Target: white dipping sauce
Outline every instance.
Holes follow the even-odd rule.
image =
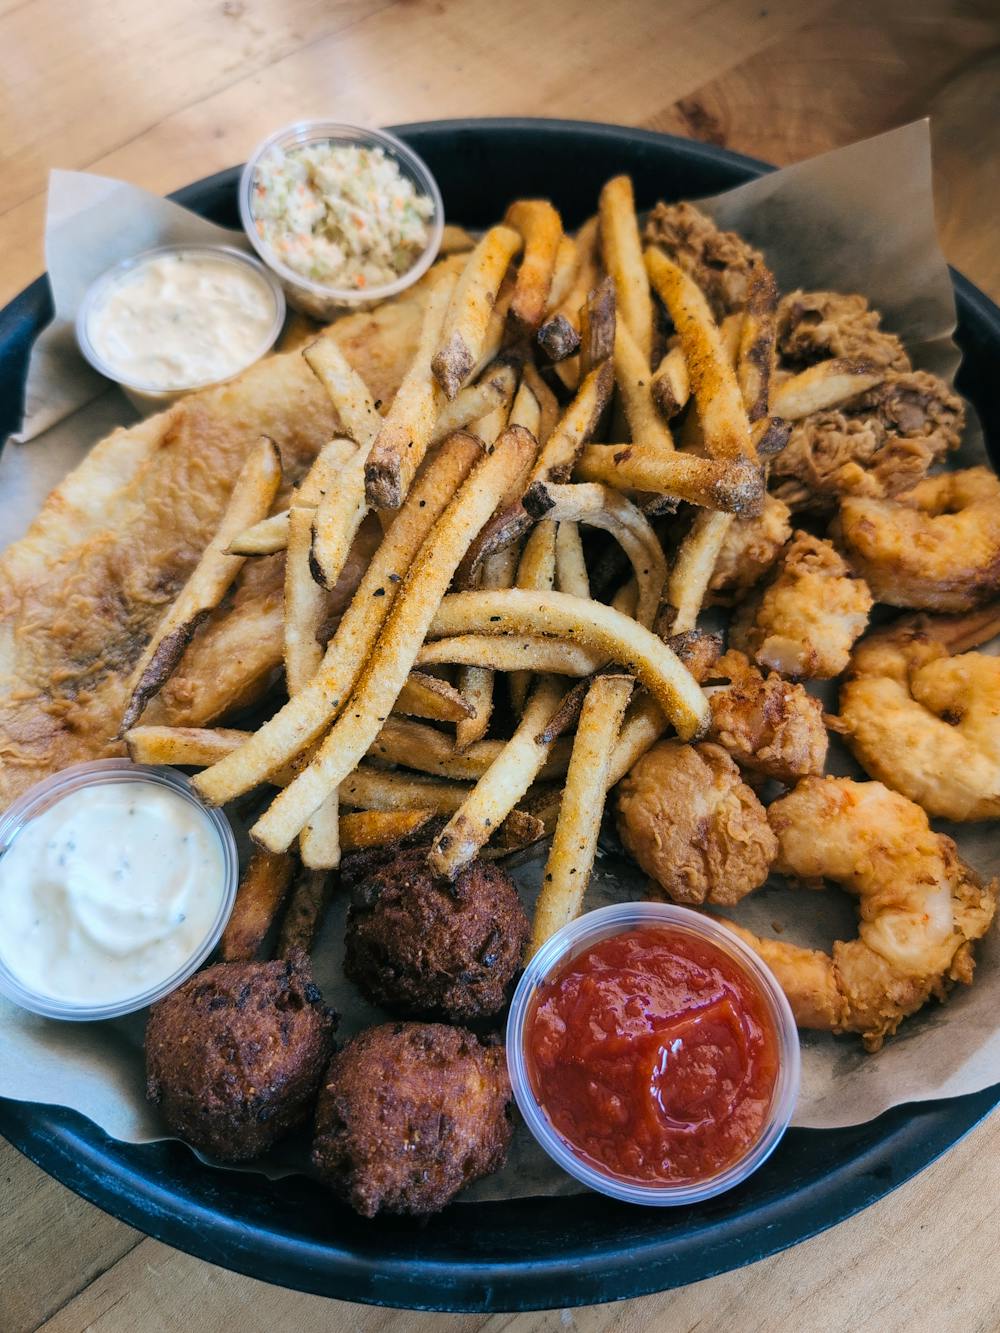
[[[87,336],[95,352],[117,379],[129,385],[155,391],[184,389],[224,380],[253,363],[266,349],[276,316],[275,295],[263,276],[235,258],[204,251],[177,251],[152,256],[123,271],[95,301],[86,323]]]
[[[202,945],[217,918],[224,890],[225,865],[221,840],[208,815],[178,792],[151,782],[127,781],[82,787],[73,791],[23,826],[0,861],[0,958],[23,986],[58,1000],[78,1004],[114,1003],[138,996],[169,979]]]

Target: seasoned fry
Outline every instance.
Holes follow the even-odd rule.
[[[467,666],[459,674],[459,686],[463,698],[471,708],[471,717],[458,721],[455,737],[456,750],[462,751],[483,738],[488,728],[493,708],[495,677],[493,670],[482,666]],[[514,581],[516,554],[512,547],[489,558],[483,565],[481,586],[485,588],[509,588]]]
[[[351,547],[368,510],[365,488],[366,471],[369,453],[362,447],[343,469],[335,484],[330,487],[311,516],[311,551],[310,564],[316,581],[328,589],[334,589],[344,569]]]
[[[707,452],[714,458],[755,460],[746,411],[731,361],[703,293],[694,281],[660,251],[654,248],[646,251],[645,259],[650,278],[673,320],[687,361],[692,392],[696,400],[699,422]]]
[[[541,450],[531,474],[531,480],[556,481],[568,481],[580,451],[595,429],[609,400],[613,386],[613,367],[610,360],[606,360],[589,372]]]
[[[578,361],[567,361],[579,345],[580,312],[589,292],[596,286],[600,279],[598,236],[598,219],[592,216],[580,229],[576,238],[576,267],[568,287],[560,302],[549,312],[538,334],[538,342],[551,361],[560,363],[557,370],[567,388],[575,388],[580,378]]]
[[[608,788],[615,785],[668,728],[669,722],[662,709],[653,697],[643,691],[632,702],[611,756],[607,781]]]
[[[281,463],[277,445],[267,437],[262,437],[249,451],[237,478],[219,526],[184,586],[160,622],[134,670],[132,690],[123,714],[119,735],[130,729],[173,672],[198,628],[210,611],[219,604],[244,563],[244,557],[227,553],[234,538],[269,513],[281,482]]]
[[[534,439],[519,427],[507,429],[490,455],[483,459],[430,533],[405,580],[403,591],[393,604],[382,631],[345,708],[306,769],[280,794],[251,830],[256,839],[272,850],[286,850],[292,839],[327,794],[335,790],[372,744],[412,665],[436,609],[470,541],[490,516],[513,477],[519,474],[534,449]]]
[[[219,943],[220,959],[226,963],[255,959],[285,899],[292,880],[293,860],[288,854],[274,855],[258,848],[253,853],[240,881],[232,912]]]
[[[446,256],[466,252],[474,248],[476,239],[465,229],[455,224],[445,223],[443,230],[441,244],[439,248],[439,256]]]
[[[605,277],[588,295],[580,314],[580,336],[579,373],[585,376],[595,367],[614,355],[617,324],[615,286],[611,277]]]
[[[555,565],[556,527],[555,523],[543,520],[534,527],[524,545],[516,576],[516,586],[523,589],[542,590],[552,590],[555,579]],[[532,675],[526,670],[519,670],[512,673],[508,683],[510,696],[516,713],[520,715],[523,711]]]
[[[510,411],[509,424],[520,426],[527,430],[538,439],[541,422],[541,406],[538,398],[526,379],[522,377]]]
[[[474,366],[465,379],[465,385],[474,383],[494,360],[502,354],[507,335],[507,317],[515,286],[515,275],[513,269],[509,268],[501,284],[490,314],[482,344],[482,348]]]
[[[526,792],[543,766],[549,746],[538,744],[536,737],[558,705],[563,689],[553,677],[543,677],[529,699],[521,722],[495,762],[477,783],[459,809],[435,839],[428,857],[428,863],[433,874],[453,879],[473,858]],[[510,591],[497,594],[475,594],[479,596],[510,596]]]
[[[431,361],[445,322],[449,302],[456,287],[456,277],[452,272],[440,274],[427,302],[422,329],[413,363],[405,376],[370,448],[365,469],[366,499],[373,508],[395,510],[401,506],[424,456],[432,435],[435,422],[443,405],[442,395],[431,369]]]
[[[481,354],[499,288],[509,265],[522,248],[522,238],[514,228],[500,225],[490,229],[472,252],[456,284],[446,318],[439,331],[431,361],[434,376],[448,399],[453,399],[474,368]]]
[[[393,716],[387,719],[368,752],[372,758],[455,780],[479,780],[502,752],[505,742],[497,740],[481,740],[460,753],[447,735],[440,731],[406,719]],[[570,751],[555,745],[546,761],[542,775],[546,778],[560,777],[565,771]]]
[[[343,706],[391,608],[403,578],[433,526],[482,453],[480,442],[471,435],[459,433],[449,438],[421,474],[373,558],[313,680],[236,751],[193,780],[201,795],[212,804],[221,804],[252,788],[311,745]]]
[[[471,789],[468,785],[412,773],[386,772],[361,763],[341,784],[338,794],[341,804],[366,810],[392,811],[418,808],[437,813],[451,813],[459,808]]]
[[[310,552],[313,528],[313,511],[295,506],[289,511],[288,544],[285,562],[284,591],[284,659],[287,688],[290,695],[302,689],[318,668],[324,653],[317,636],[326,614],[326,599],[310,568]]]
[[[543,200],[517,200],[508,207],[504,222],[520,234],[524,246],[510,308],[510,317],[517,332],[533,334],[541,323],[547,307],[560,243],[563,235],[561,217],[551,203]]]
[[[667,454],[642,442],[631,444],[587,445],[581,452],[573,473],[581,481],[602,482],[621,490],[634,490],[670,496],[711,509],[720,509],[751,516],[761,512],[764,495],[764,471],[756,461],[709,459],[679,451]]]
[[[593,679],[582,708],[553,841],[547,861],[533,923],[528,955],[533,955],[552,934],[579,915],[592,869],[605,802],[612,751],[620,731],[623,717],[633,686],[631,676],[601,675]]]
[[[578,241],[574,238],[563,233],[560,237],[547,302],[546,314],[550,314],[557,310],[568,293],[573,282],[578,265]]]
[[[428,809],[402,809],[389,811],[375,810],[363,810],[342,815],[340,823],[341,851],[346,853],[392,843],[416,833],[432,819],[434,812]]]
[[[281,925],[276,952],[278,958],[287,959],[301,952],[310,952],[332,893],[332,877],[328,871],[304,868],[297,875]]]
[[[341,853],[339,825],[340,819],[338,795],[330,795],[304,825],[299,837],[299,852],[303,865],[311,869],[333,870],[339,866]]]
[[[669,453],[673,451],[674,443],[670,430],[653,401],[649,367],[626,324],[620,320],[614,334],[613,356],[616,382],[632,439],[641,441],[644,447]]]
[[[293,497],[293,504],[313,510],[340,473],[357,451],[357,447],[353,441],[345,439],[334,439],[323,446]],[[288,511],[286,510],[259,521],[234,538],[228,549],[228,554],[249,555],[267,555],[286,548],[288,535]]]
[[[203,767],[210,765],[234,750],[251,734],[238,729],[158,726],[138,726],[127,731],[123,737],[130,759],[139,764]]]
[[[708,722],[708,703],[701,689],[670,648],[647,629],[608,606],[559,593],[529,592],[517,589],[497,592],[465,592],[445,596],[429,628],[428,637],[437,638],[472,632],[494,634],[546,634],[570,637],[631,671],[660,703],[682,740],[691,740],[702,733]]]
[[[450,402],[446,403],[437,419],[430,438],[430,445],[438,443],[454,432],[480,420],[509,405],[514,394],[517,377],[512,365],[496,362],[477,383],[468,385]],[[474,433],[480,433],[473,424]]]
[[[538,333],[538,341],[550,362],[559,363],[561,367],[567,368],[568,358],[572,358],[579,348],[581,339],[578,331],[565,314],[558,312],[548,318]],[[567,386],[575,385],[579,378],[578,364],[574,363],[572,370],[564,369]]]
[[[289,510],[284,510],[261,520],[246,529],[235,537],[228,549],[228,554],[244,556],[267,555],[286,549],[288,541]]]
[[[559,591],[586,599],[590,597],[590,587],[585,557],[578,523],[574,521],[561,521],[558,526],[556,537],[556,586]]]
[[[600,233],[604,267],[614,281],[620,314],[632,335],[648,368],[651,354],[653,322],[653,309],[636,216],[632,183],[629,177],[623,175],[611,179],[602,187],[599,202]]]
[[[886,370],[863,360],[844,358],[833,358],[815,364],[775,386],[772,397],[772,410],[776,416],[787,421],[797,421],[816,412],[832,409],[882,382],[886,376]]]
[[[337,413],[345,434],[366,450],[372,445],[382,425],[382,419],[362,378],[352,367],[337,342],[333,338],[325,337],[316,340],[303,349],[302,355],[326,391]]]
[[[575,677],[589,675],[599,667],[603,658],[575,643],[533,635],[494,637],[484,635],[468,634],[433,641],[424,645],[418,654],[417,666],[457,663],[473,666],[487,666],[497,671],[511,671],[523,668],[528,670]]]
[[[675,345],[667,351],[653,375],[650,385],[651,396],[662,416],[668,421],[678,414],[687,403],[690,395],[690,384],[686,360],[683,351],[679,345]]]
[[[580,483],[565,485],[534,483],[525,496],[525,506],[533,515],[545,514],[549,521],[584,523],[610,532],[624,549],[634,570],[638,589],[638,600],[634,618],[647,628],[651,628],[656,618],[667,577],[667,566],[661,545],[648,521],[638,508],[616,489],[595,483]]]
[[[749,422],[753,424],[768,416],[771,383],[776,344],[778,292],[774,277],[764,265],[758,263],[751,280],[748,298],[740,330],[736,361],[737,379]]]
[[[732,514],[701,510],[696,514],[692,527],[679,548],[669,579],[667,598],[676,611],[672,627],[673,633],[680,634],[694,629],[722,545],[733,518]]]
[[[538,402],[541,415],[537,431],[533,431],[540,446],[545,446],[559,421],[560,415],[559,401],[533,364],[529,363],[523,369],[522,382],[528,386]]]
[[[394,704],[393,712],[444,722],[458,722],[475,717],[475,710],[461,692],[446,681],[417,671],[411,671]]]

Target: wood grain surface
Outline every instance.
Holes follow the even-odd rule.
[[[928,114],[932,117],[940,230],[948,258],[1000,299],[1000,252],[995,221],[1000,202],[1000,4],[988,0],[544,0],[32,0],[0,0],[0,303],[40,272],[46,172],[56,166],[106,172],[162,193],[241,159],[261,136],[294,117],[319,115],[378,124],[450,116],[511,114],[574,117],[650,127],[700,138],[784,164]],[[169,1333],[346,1332],[555,1333],[673,1333],[682,1330],[964,1330],[1000,1328],[998,1202],[1000,1198],[1000,1118],[994,1117],[933,1167],[867,1212],[771,1260],[682,1290],[621,1305],[513,1316],[438,1316],[372,1309],[291,1293],[225,1272],[151,1241],[73,1196],[0,1142],[0,1333],[44,1328],[52,1333]]]

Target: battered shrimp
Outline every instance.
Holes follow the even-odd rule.
[[[782,500],[767,494],[761,515],[748,518],[737,518],[730,524],[717,558],[709,587],[712,602],[729,605],[749,590],[772,568],[792,534],[789,508]]]
[[[820,701],[807,693],[804,687],[769,671],[766,677],[749,663],[745,655],[732,649],[709,671],[709,678],[727,678],[730,684],[707,687],[712,719],[708,738],[721,744],[741,767],[791,785],[801,777],[822,774],[829,744]]]
[[[929,814],[960,822],[1000,817],[1000,658],[970,651],[951,656],[949,650],[989,639],[1000,629],[1000,614],[993,609],[986,615],[945,618],[918,617],[867,637],[857,646],[840,697],[840,728],[859,763],[872,776],[921,805]]]
[[[864,576],[877,600],[893,605],[954,613],[972,609],[1000,593],[1000,481],[987,467],[976,467],[927,478],[895,501],[851,497],[843,499],[836,534],[855,567]]]
[[[943,1001],[952,982],[971,983],[974,965],[971,943],[986,934],[995,913],[998,884],[995,878],[985,885],[959,857],[953,840],[932,831],[921,807],[877,782],[857,782],[840,778],[807,778],[789,795],[771,805],[768,818],[780,844],[775,870],[808,882],[828,878],[859,897],[859,938],[834,944],[831,955],[780,941],[764,940],[739,927],[733,927],[772,968],[786,993],[799,1026],[841,1032],[859,1032],[868,1051],[877,1051],[902,1020],[920,1008],[933,994]]]
[[[751,596],[736,612],[730,635],[730,644],[744,652],[757,664],[796,678],[832,678],[845,670],[853,644],[864,631],[873,602],[867,584],[855,576],[830,542],[799,530],[783,552],[776,574],[768,585]]]

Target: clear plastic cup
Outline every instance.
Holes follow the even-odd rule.
[[[280,284],[266,266],[247,252],[228,246],[192,245],[179,244],[156,247],[119,261],[94,281],[86,292],[78,310],[76,321],[76,336],[81,353],[94,369],[119,386],[139,412],[145,415],[161,411],[185,394],[233,379],[272,350],[282,330],[286,315],[285,295]],[[103,358],[92,340],[90,324],[92,314],[114,286],[150,260],[173,254],[210,256],[248,271],[267,288],[273,303],[273,319],[259,346],[245,363],[236,366],[230,374],[177,387],[165,388],[128,378]]]
[[[66,796],[85,787],[140,781],[172,789],[198,809],[219,838],[223,867],[219,908],[206,934],[184,963],[171,976],[142,992],[110,1003],[73,1002],[27,987],[0,956],[0,993],[26,1010],[50,1018],[77,1021],[93,1021],[114,1018],[147,1007],[177,988],[200,967],[217,945],[234,906],[239,878],[239,856],[232,828],[222,811],[203,804],[186,776],[174,768],[140,765],[120,758],[73,765],[34,785],[0,815],[0,874],[4,856],[23,828],[33,819]]]
[[[386,131],[321,120],[299,121],[276,132],[259,144],[245,164],[239,186],[239,204],[242,224],[252,245],[281,282],[290,305],[317,320],[328,321],[347,311],[369,309],[413,285],[431,267],[440,247],[444,224],[444,208],[437,182],[422,159],[402,141]],[[254,183],[259,162],[273,147],[282,149],[319,143],[379,148],[398,165],[402,174],[410,179],[419,193],[432,199],[433,212],[428,224],[428,244],[410,269],[390,283],[360,291],[314,281],[286,266],[257,233],[252,204]]]
[[[790,1121],[799,1088],[800,1050],[796,1025],[784,993],[770,970],[737,936],[710,918],[682,907],[654,902],[632,902],[605,907],[584,915],[552,936],[532,958],[519,981],[510,1008],[506,1037],[507,1058],[515,1100],[528,1127],[544,1149],[565,1171],[594,1190],[631,1203],[659,1206],[694,1204],[740,1184],[767,1159],[782,1137]],[[779,1068],[767,1121],[756,1139],[738,1160],[707,1180],[684,1184],[642,1184],[614,1176],[588,1163],[551,1123],[532,1088],[524,1050],[525,1028],[537,990],[552,973],[598,941],[647,925],[663,926],[695,936],[718,947],[752,979],[771,1013],[779,1043]]]

